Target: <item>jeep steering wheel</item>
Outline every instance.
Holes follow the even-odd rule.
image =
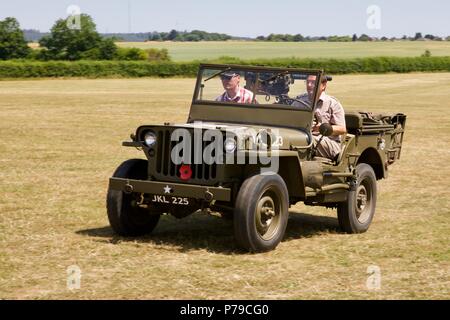
[[[298,99],[289,97],[288,95],[283,94],[278,96],[277,95],[277,100],[282,104],[286,104],[291,105],[295,102],[301,103],[309,109],[311,108],[306,102]]]

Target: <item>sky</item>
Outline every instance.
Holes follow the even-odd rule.
[[[36,29],[44,32],[48,31],[57,19],[67,17],[67,8],[72,5],[78,6],[82,12],[92,16],[97,25],[97,30],[102,33],[146,32],[153,31],[166,32],[172,29],[189,31],[194,29],[245,37],[253,37],[275,33],[301,34],[305,36],[368,34],[370,36],[400,37],[404,35],[412,36],[417,32],[442,36],[450,36],[450,0],[430,0],[426,1],[410,0],[321,0],[317,1],[289,0],[224,0],[220,1],[212,0],[207,1],[171,0],[158,1],[152,0],[41,0],[37,1],[13,0],[0,0],[0,19],[10,16],[16,17],[23,29]]]

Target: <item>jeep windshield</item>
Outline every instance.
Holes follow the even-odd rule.
[[[285,108],[296,110],[312,110],[316,94],[316,90],[320,75],[320,71],[308,70],[256,67],[252,67],[229,65],[202,65],[199,72],[197,80],[197,84],[193,102],[194,104],[203,103],[211,104],[251,106],[258,107]]]

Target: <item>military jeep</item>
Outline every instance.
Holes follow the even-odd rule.
[[[240,247],[251,252],[273,250],[283,238],[288,221],[289,207],[299,202],[314,206],[336,208],[340,228],[346,233],[361,233],[367,231],[374,216],[377,197],[377,181],[387,177],[389,166],[399,159],[405,127],[406,115],[399,113],[374,115],[368,112],[347,112],[345,116],[347,132],[341,139],[341,152],[332,159],[317,156],[316,147],[312,134],[313,112],[319,96],[319,84],[325,75],[322,70],[210,64],[201,64],[199,69],[189,115],[186,124],[141,125],[131,136],[131,141],[122,142],[123,146],[136,148],[143,151],[146,159],[130,159],[121,164],[110,179],[107,197],[107,212],[110,225],[117,234],[124,236],[137,236],[149,233],[155,228],[162,214],[170,214],[178,218],[183,218],[199,210],[220,215],[233,220],[235,240]],[[242,95],[247,95],[247,101],[238,104],[234,99],[224,99],[226,76],[230,71],[237,75]],[[305,92],[305,81],[310,76],[315,76],[314,93],[308,101],[297,98]],[[328,128],[321,128],[321,135],[330,135]]]

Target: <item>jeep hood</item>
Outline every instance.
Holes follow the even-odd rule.
[[[303,129],[297,129],[260,125],[245,125],[232,123],[214,122],[194,122],[196,123],[178,124],[173,124],[172,127],[182,127],[207,130],[208,129],[227,131],[231,132],[243,139],[250,137],[255,137],[260,131],[266,131],[272,135],[278,149],[287,150],[293,149],[295,147],[306,147],[311,141],[310,134]]]

